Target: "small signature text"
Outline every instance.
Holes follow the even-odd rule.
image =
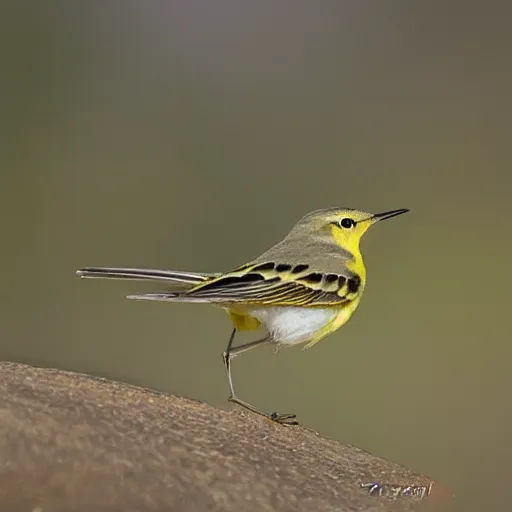
[[[369,495],[376,496],[382,496],[394,498],[405,497],[410,497],[418,499],[425,499],[430,493],[432,488],[432,484],[428,486],[386,484],[383,483],[372,482],[370,483],[365,483],[361,484],[361,488],[366,489]]]

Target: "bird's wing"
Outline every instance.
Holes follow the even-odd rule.
[[[239,303],[270,306],[314,306],[341,305],[353,299],[359,287],[359,282],[357,276],[344,276],[339,274],[314,272],[310,271],[307,265],[297,265],[293,267],[287,264],[271,263],[259,263],[250,264],[195,286],[172,298],[176,300],[213,302],[218,303]],[[164,298],[154,298],[158,300],[167,300]]]

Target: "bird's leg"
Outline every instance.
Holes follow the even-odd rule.
[[[228,401],[235,403],[253,412],[264,416],[283,425],[296,425],[299,423],[293,419],[297,416],[293,414],[282,414],[276,413],[268,414],[256,408],[250,404],[241,400],[236,396],[233,385],[231,371],[231,361],[234,357],[255,347],[261,345],[271,342],[271,338],[267,337],[241,345],[237,347],[232,347],[237,328],[234,328],[231,334],[226,350],[223,354],[223,359],[228,379],[230,394]]]

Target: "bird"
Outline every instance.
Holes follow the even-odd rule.
[[[233,325],[226,349],[222,355],[230,393],[228,401],[283,425],[297,425],[296,414],[267,413],[239,398],[235,391],[232,376],[232,361],[235,356],[261,345],[272,344],[276,347],[302,345],[306,350],[346,324],[358,307],[366,284],[366,269],[360,247],[360,240],[369,228],[379,222],[409,212],[404,208],[375,214],[356,209],[335,207],[316,210],[303,216],[282,240],[251,261],[226,272],[206,273],[144,268],[84,267],[75,272],[81,278],[129,279],[157,281],[165,284],[166,290],[156,292],[126,295],[127,299],[170,302],[205,303],[219,307],[228,313]],[[254,331],[261,326],[266,334],[257,340],[233,347],[237,331]]]

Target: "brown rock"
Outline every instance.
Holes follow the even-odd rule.
[[[421,501],[448,496],[448,492],[429,478],[355,448],[326,439],[303,427],[283,427],[256,415],[235,410],[223,411],[198,402],[141,388],[75,373],[5,362],[0,365],[0,511],[50,512],[250,511],[393,511],[412,510]],[[360,485],[372,482],[386,484],[371,490]],[[408,485],[420,486],[408,491],[416,496],[404,496]],[[389,497],[394,493],[403,494],[397,498]],[[403,487],[392,489],[392,483]]]

